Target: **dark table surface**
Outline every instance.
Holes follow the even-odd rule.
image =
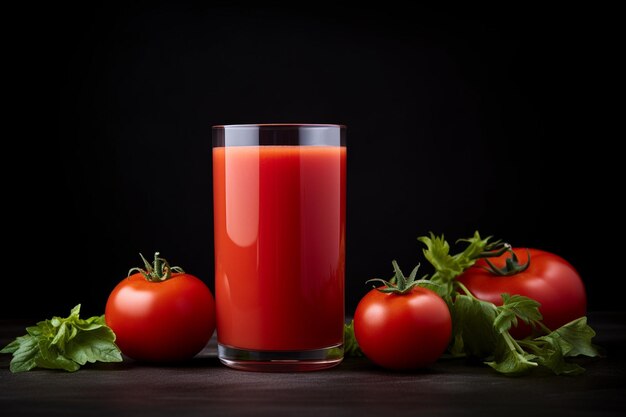
[[[584,361],[587,371],[583,376],[569,377],[535,374],[522,377],[507,377],[499,375],[486,366],[468,364],[463,360],[441,360],[424,371],[409,373],[395,373],[379,369],[363,358],[350,358],[331,370],[305,373],[255,373],[232,370],[222,365],[217,358],[215,339],[193,360],[183,365],[169,366],[144,365],[128,359],[121,363],[89,365],[74,373],[45,370],[37,370],[13,375],[7,370],[11,355],[0,355],[0,415],[5,416],[21,415],[104,416],[120,415],[193,416],[225,415],[232,416],[371,416],[388,414],[393,416],[442,415],[528,416],[541,415],[593,416],[626,415],[626,313],[593,313],[588,320],[598,333],[595,342],[606,350],[606,357]],[[3,346],[15,337],[24,333],[24,326],[33,323],[26,322],[0,321],[0,342]]]

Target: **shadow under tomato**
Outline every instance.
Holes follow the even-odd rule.
[[[418,369],[402,370],[394,370],[381,367],[377,365],[365,357],[353,357],[349,358],[345,358],[343,362],[338,366],[343,370],[347,370],[351,372],[362,372],[372,374],[376,374],[395,375],[400,376],[404,375],[408,376],[425,375],[434,375],[446,373],[436,364]]]

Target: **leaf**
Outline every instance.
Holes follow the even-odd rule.
[[[535,355],[528,353],[524,351],[520,352],[515,347],[515,342],[507,331],[498,337],[495,351],[494,360],[485,363],[500,373],[508,375],[520,375],[528,372],[539,365],[532,360],[536,359]]]
[[[358,357],[364,356],[359,346],[354,333],[354,319],[348,324],[344,324],[344,350],[345,356]]]
[[[68,316],[67,320],[71,320],[71,321],[80,319],[79,318],[81,306],[81,305],[80,303],[73,308],[72,309],[69,316]]]
[[[521,319],[526,323],[532,324],[536,321],[542,320],[542,316],[538,309],[541,304],[536,301],[525,296],[515,295],[511,296],[505,293],[501,295],[504,303],[498,307],[498,313],[494,321],[494,326],[499,333],[507,332],[512,326],[517,326],[519,317]]]
[[[493,325],[497,309],[494,304],[476,299],[467,295],[458,295],[455,300],[452,308],[453,324],[453,334],[458,355],[459,345],[467,355],[482,358],[491,356],[495,348],[496,342],[496,334]]]
[[[420,264],[417,264],[411,272],[408,278],[408,282],[414,282],[417,275],[417,273],[420,267]]]
[[[436,293],[446,301],[451,297],[449,297],[450,289],[450,283],[446,284],[433,282],[430,280],[425,279],[421,279],[416,281],[417,285],[421,287],[426,288]]]
[[[92,363],[97,361],[106,362],[121,362],[122,358],[119,350],[114,343],[115,335],[111,329],[107,327],[101,327],[93,330],[80,332],[72,341],[67,344],[65,351],[65,356],[79,364],[83,365],[88,362]]]
[[[516,316],[523,320],[524,322],[529,323],[542,320],[543,318],[539,311],[540,303],[535,300],[525,296],[517,295],[510,296],[507,294],[502,294],[503,303],[502,308],[510,310],[514,312]]]
[[[99,316],[93,316],[85,320],[85,322],[90,323],[101,325],[103,326],[106,325],[105,315],[101,315]]]
[[[474,236],[467,239],[462,239],[459,241],[470,243],[462,252],[453,256],[454,261],[456,262],[463,271],[468,268],[474,265],[480,254],[484,252],[489,245],[490,236],[482,240],[478,231],[475,231]]]
[[[395,260],[393,260],[392,263],[397,281],[397,286],[401,288],[405,288],[406,287],[406,283],[407,281],[399,266]]]
[[[27,333],[32,336],[40,336],[42,333],[42,328],[38,325],[34,326],[31,326],[26,328]]]
[[[28,371],[36,366],[36,357],[38,354],[37,339],[31,336],[28,335],[17,337],[15,341],[8,345],[1,351],[4,353],[10,353],[5,351],[9,346],[13,354],[13,358],[10,364],[10,370],[14,373]]]
[[[74,372],[80,368],[80,365],[64,356],[63,355],[56,346],[50,344],[45,340],[39,340],[38,346],[39,354],[36,358],[36,366],[41,368],[56,369],[62,369],[70,372]]]
[[[451,301],[446,301],[448,305],[451,316],[452,326],[452,341],[448,349],[452,356],[466,356],[465,347],[463,340],[463,325],[462,321],[463,319],[461,305],[457,306]],[[457,300],[459,297],[457,295]]]
[[[500,373],[508,375],[521,375],[526,373],[538,366],[537,363],[531,361],[536,357],[534,355],[526,354],[521,354],[515,351],[508,350],[500,359],[484,363]]]
[[[499,310],[497,315],[494,321],[493,325],[498,332],[498,333],[508,332],[512,326],[517,326],[518,322],[517,318],[514,312],[509,310],[503,309],[505,310]]]
[[[449,352],[453,357],[457,357],[466,356],[465,351],[465,347],[463,341],[462,335],[460,333],[456,333],[456,334],[453,332],[452,342],[449,348]]]
[[[484,363],[500,373],[513,376],[525,374],[536,367],[537,363],[530,361],[533,357],[532,355],[522,355],[513,351],[509,351],[501,360],[485,362]]]
[[[425,244],[427,248],[422,251],[425,257],[433,266],[436,272],[431,278],[432,281],[439,282],[446,282],[450,281],[464,271],[449,253],[450,247],[448,243],[443,236],[439,237],[435,236],[431,231],[430,236],[423,236],[418,238],[419,241]]]
[[[39,330],[36,332],[38,337],[50,338],[50,339],[54,338],[55,335],[57,330],[52,324],[52,320],[46,320],[38,322],[36,326]]]
[[[517,342],[535,355],[537,364],[550,370],[557,375],[575,375],[583,373],[585,369],[577,364],[566,361],[567,357],[580,355],[593,356],[599,356],[598,352],[591,342],[595,333],[586,323],[586,317],[581,317],[544,336],[538,337],[534,339],[525,339]]]
[[[0,353],[13,353],[19,349],[20,343],[17,339],[13,341],[0,350]]]
[[[70,314],[67,318],[55,317],[51,319],[38,322],[36,326],[26,327],[27,334],[17,338],[2,349],[0,353],[12,353],[13,357],[10,364],[11,372],[20,372],[27,371],[36,367],[54,369],[61,369],[72,372],[78,370],[84,363],[97,361],[108,362],[118,362],[122,360],[121,353],[115,343],[115,334],[105,323],[104,316],[97,316],[84,320],[79,318],[80,304],[71,310]]]
[[[96,329],[100,327],[106,326],[105,318],[104,314],[100,316],[94,316],[89,318],[85,320],[78,320],[74,325],[78,328],[82,330],[89,330]]]
[[[65,346],[65,342],[67,338],[68,334],[67,328],[67,324],[63,322],[61,322],[59,326],[56,334],[50,343],[52,345],[57,345],[60,350],[63,350]]]
[[[531,348],[536,356],[537,362],[539,365],[549,369],[556,375],[576,375],[584,372],[584,368],[576,364],[566,362],[561,348],[557,342],[551,337],[545,337],[529,342],[522,342],[520,343],[525,344]]]
[[[592,357],[601,356],[597,349],[592,343],[592,339],[596,334],[594,330],[587,324],[587,317],[581,317],[562,326],[549,334],[538,339],[543,340],[548,338],[554,340],[560,347],[565,357],[571,357],[581,355]]]
[[[472,238],[461,240],[470,244],[462,251],[454,255],[450,255],[450,246],[443,236],[437,237],[431,232],[429,236],[422,236],[417,239],[426,245],[426,249],[423,250],[424,255],[428,261],[432,264],[436,272],[430,279],[436,282],[449,282],[453,280],[461,274],[468,268],[474,265],[480,254],[487,248],[490,237],[482,240],[477,230]]]

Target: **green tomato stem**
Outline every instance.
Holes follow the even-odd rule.
[[[510,246],[509,246],[507,250],[511,255],[505,262],[505,266],[499,268],[494,265],[487,257],[484,258],[489,267],[484,267],[484,269],[491,273],[495,275],[502,276],[509,276],[517,274],[522,272],[526,270],[530,266],[531,258],[529,249],[526,249],[528,258],[526,264],[520,264],[517,256]]]
[[[462,282],[456,281],[455,283],[461,288],[466,295],[476,300],[478,300]]]
[[[177,266],[171,267],[165,258],[159,257],[160,253],[155,251],[153,265],[150,264],[141,253],[139,254],[145,266],[145,269],[138,267],[131,268],[128,273],[128,276],[135,272],[141,273],[147,281],[154,282],[161,282],[170,279],[173,271],[177,273],[185,273],[182,268]]]

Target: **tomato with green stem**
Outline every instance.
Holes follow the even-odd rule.
[[[383,285],[368,292],[358,304],[354,318],[354,333],[361,350],[373,362],[382,367],[394,370],[411,370],[423,367],[433,363],[443,354],[450,340],[452,326],[450,313],[446,302],[434,292],[419,285],[422,280],[415,280],[418,268],[413,269],[409,277],[405,277],[395,261],[393,261],[395,283],[379,279],[369,280],[381,282]]]
[[[574,267],[564,259],[552,253],[543,250],[514,248],[510,248],[497,257],[487,257],[477,260],[475,264],[462,273],[457,279],[477,298],[498,305],[502,305],[501,294],[520,295],[528,297],[540,303],[539,310],[543,317],[542,323],[550,330],[554,330],[569,322],[586,315],[587,300],[583,281]],[[533,328],[521,322],[518,327],[510,330],[512,335],[519,339],[531,334]]]
[[[157,362],[169,362],[190,359],[203,349],[215,330],[215,305],[213,296],[208,287],[198,278],[185,272],[179,267],[170,267],[167,261],[159,256],[157,251],[152,265],[140,254],[146,269],[132,268],[129,272],[129,276],[120,282],[111,293],[106,304],[105,315],[106,324],[116,333],[116,342],[122,352],[127,356],[137,360]]]

